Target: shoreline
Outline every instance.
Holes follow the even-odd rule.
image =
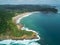
[[[17,25],[18,25],[18,28],[21,26],[19,25],[18,24],[20,24],[21,19],[25,18],[25,17],[29,16],[34,13],[40,13],[38,12],[25,12],[27,13],[20,14],[12,18],[12,19],[16,24]],[[24,26],[20,28],[22,30],[31,31],[35,33],[36,33],[36,35],[38,39],[31,39],[36,41],[40,40],[40,38],[37,32],[33,30],[31,30],[27,28],[25,28]],[[26,40],[25,38],[24,40]]]

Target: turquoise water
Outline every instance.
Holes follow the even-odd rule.
[[[24,26],[29,28],[30,29],[34,30],[38,32],[41,38],[39,41],[37,41],[39,44],[44,45],[60,45],[60,13],[56,14],[51,13],[49,14],[37,13],[35,13],[31,15],[22,19],[21,22],[21,24],[25,25]]]

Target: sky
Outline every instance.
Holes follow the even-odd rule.
[[[60,4],[60,0],[0,0],[0,4]]]

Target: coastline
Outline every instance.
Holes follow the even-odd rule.
[[[23,19],[25,17],[29,16],[34,13],[39,13],[37,12],[25,12],[27,13],[20,14],[12,18],[12,21],[15,22],[16,25],[18,25],[17,27],[19,28],[21,25],[19,25],[20,23],[21,19]],[[33,30],[31,30],[27,28],[25,28],[24,26],[20,28],[22,30],[31,31],[35,33],[36,33],[38,39],[31,39],[35,41],[41,40],[40,39],[40,38],[37,32]]]
[[[22,41],[19,37],[19,39],[17,38],[16,40],[14,36],[14,39],[10,38],[6,39],[0,41],[0,44],[7,44],[7,45],[14,44],[18,44],[16,43],[21,44],[26,44],[27,45],[31,43],[33,45],[34,44],[39,45],[39,44],[35,42],[41,39],[40,38],[37,32],[33,30],[31,30],[27,28],[25,28],[24,26],[20,29],[23,30],[25,29],[27,31],[31,31],[35,33],[36,33],[36,34],[38,38],[28,39],[22,39]],[[24,13],[16,16],[12,18],[12,20],[16,25],[19,24],[19,21],[20,22],[22,18],[26,17],[34,13],[38,13],[36,12],[27,12],[29,13]],[[18,23],[17,22],[18,19]],[[19,17],[20,18],[18,18],[18,17]],[[19,26],[20,26],[21,25],[19,25]],[[8,43],[6,43],[6,42],[7,42]]]

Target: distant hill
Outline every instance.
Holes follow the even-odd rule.
[[[27,12],[38,11],[47,13],[50,12],[57,13],[58,11],[55,6],[45,5],[0,5],[0,10],[5,10],[9,11],[13,10],[14,12],[14,10],[18,11],[16,10],[21,11]]]
[[[34,34],[35,37],[35,33],[26,31],[26,30],[24,31],[24,30],[21,30],[19,31],[15,23],[15,24],[12,22],[12,17],[17,16],[19,14],[23,13],[23,12],[33,12],[33,11],[39,11],[44,13],[53,12],[53,13],[57,13],[58,11],[54,6],[48,6],[48,5],[0,5],[0,40],[9,38],[12,39],[12,38],[15,39],[15,37],[18,37],[18,39],[21,39],[21,38],[19,38],[19,37],[22,37],[23,36],[24,38],[27,37],[31,39],[31,37]],[[17,39],[17,38],[16,39]]]

